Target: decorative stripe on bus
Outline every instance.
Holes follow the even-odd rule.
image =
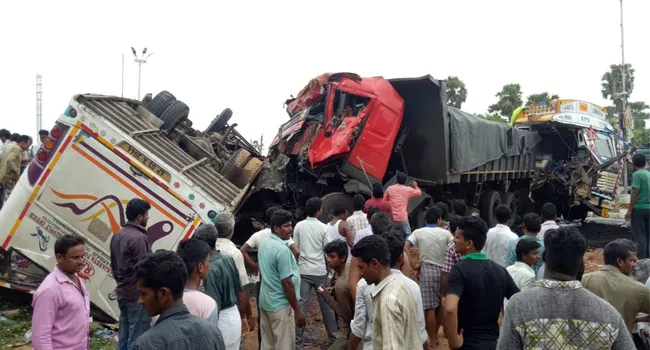
[[[52,168],[57,164],[64,150],[69,146],[72,139],[77,133],[79,130],[80,121],[73,128],[63,144],[57,151],[55,155],[52,159],[46,170],[37,184],[20,214],[11,229],[2,246],[6,250],[13,236],[14,235],[32,203],[36,197],[37,194],[47,178],[51,173]]]
[[[200,221],[200,216],[197,216],[194,221],[192,225],[185,235],[183,239],[183,241],[188,239],[196,228]]]
[[[128,157],[107,140],[83,124],[81,124],[81,128],[85,131],[91,135],[96,139],[103,145],[120,157],[136,168],[141,172],[179,200],[189,208],[193,208],[192,204],[186,200],[180,195],[174,191],[165,183],[161,181],[144,167],[144,166]]]
[[[0,281],[0,287],[2,287],[18,291],[25,293],[34,294],[35,292],[35,290],[33,289],[23,288],[19,286],[16,286],[6,282]]]

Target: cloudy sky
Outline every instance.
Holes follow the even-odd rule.
[[[168,89],[191,107],[190,117],[202,130],[222,108],[231,107],[240,132],[251,139],[265,134],[265,145],[270,142],[280,124],[287,119],[282,103],[291,94],[295,94],[313,77],[323,72],[350,71],[364,76],[409,77],[430,74],[438,79],[457,74],[466,83],[469,93],[463,109],[475,113],[484,112],[495,100],[494,94],[506,83],[521,83],[524,94],[548,91],[566,98],[577,98],[604,105],[600,92],[600,78],[610,64],[620,62],[619,2],[615,0],[554,0],[354,1],[163,1],[22,1],[0,2],[0,98],[2,109],[1,127],[17,132],[36,135],[35,75],[43,74],[43,126],[49,129],[74,94],[89,92],[120,95],[122,88],[122,53],[125,58],[124,96],[136,98],[137,92],[137,66],[130,51],[131,46],[153,52],[142,72],[142,91],[155,93]],[[636,86],[631,99],[650,101],[650,52],[648,38],[650,34],[650,0],[625,0],[626,59],[636,70]]]

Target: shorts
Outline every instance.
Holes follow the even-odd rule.
[[[420,287],[423,305],[424,310],[434,309],[441,305],[441,297],[442,267],[426,262],[422,262],[420,269]]]

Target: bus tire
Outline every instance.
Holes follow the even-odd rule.
[[[331,219],[333,210],[335,205],[340,203],[344,205],[350,213],[353,211],[353,203],[352,196],[345,193],[339,192],[330,193],[322,197],[321,216],[320,214],[319,220],[324,223],[328,223]]]
[[[188,119],[189,113],[189,108],[186,104],[181,101],[176,100],[160,115],[160,120],[163,121],[163,125],[161,127],[162,130],[169,132],[173,131],[182,121]]]
[[[509,207],[512,213],[511,218],[506,225],[511,226],[513,225],[518,214],[518,201],[515,196],[512,192],[502,192],[500,196],[501,200],[501,204],[505,205]]]
[[[481,218],[487,223],[490,228],[496,226],[497,222],[495,215],[496,207],[501,204],[501,198],[498,192],[493,190],[485,190],[481,198],[481,202],[480,209]]]
[[[162,114],[172,103],[176,101],[174,95],[167,91],[162,91],[153,98],[147,105],[146,109],[157,117],[160,118]]]
[[[250,152],[247,150],[242,148],[233,153],[225,164],[221,170],[221,174],[225,176],[229,175],[233,170],[235,168],[242,168],[246,164],[250,157]]]
[[[205,132],[207,134],[214,132],[218,132],[225,127],[232,116],[233,112],[230,108],[225,108],[211,123],[208,127]]]
[[[245,176],[245,183],[249,183],[253,181],[263,168],[263,161],[258,158],[253,157],[248,160],[243,168]]]

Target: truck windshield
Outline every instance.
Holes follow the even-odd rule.
[[[612,158],[616,156],[616,152],[610,140],[609,135],[604,133],[598,132],[597,135],[597,139],[593,140],[594,145],[600,156],[607,159]]]

